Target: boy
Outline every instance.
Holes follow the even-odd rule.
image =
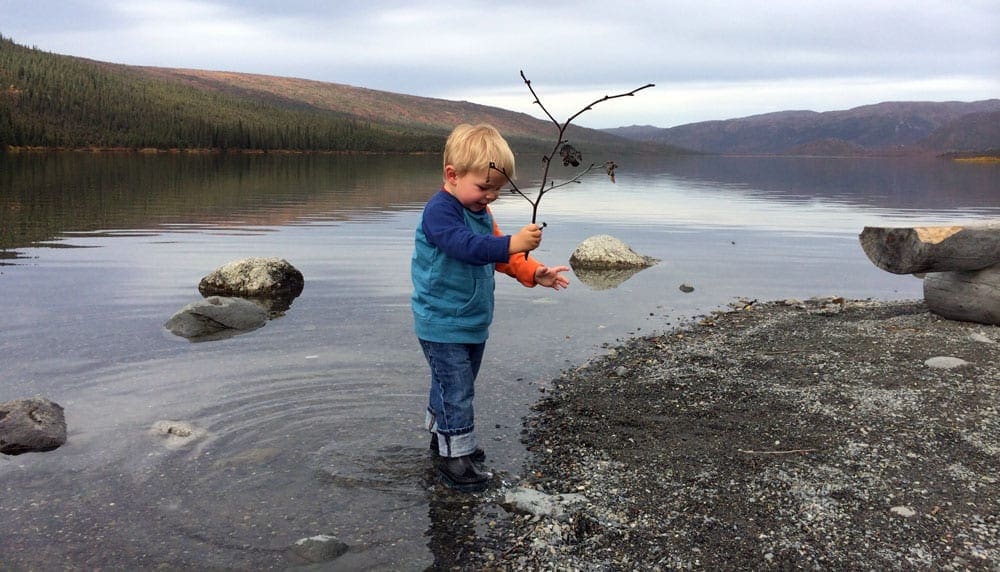
[[[567,266],[547,267],[524,254],[540,246],[541,228],[531,223],[513,235],[502,235],[487,205],[497,199],[501,187],[514,175],[514,155],[498,131],[490,125],[457,125],[445,144],[443,163],[444,187],[427,202],[417,229],[410,271],[414,288],[411,300],[416,333],[432,374],[426,421],[437,470],[444,484],[461,491],[485,490],[491,475],[477,466],[486,456],[475,440],[473,406],[474,382],[479,370],[494,309],[494,270],[510,275],[529,288],[538,284],[558,290],[567,287],[570,281],[560,273],[570,271]],[[492,163],[504,173],[489,168]]]

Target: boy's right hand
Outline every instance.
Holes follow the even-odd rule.
[[[537,225],[533,223],[522,228],[518,233],[511,236],[509,248],[509,253],[513,254],[521,252],[528,252],[537,248],[540,244],[542,236],[542,229]]]

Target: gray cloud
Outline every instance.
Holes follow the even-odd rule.
[[[130,64],[204,68],[301,77],[435,97],[459,98],[535,111],[525,99],[517,70],[523,69],[559,103],[571,106],[590,97],[654,82],[657,89],[611,111],[586,117],[605,127],[607,122],[668,124],[793,108],[825,110],[895,99],[981,99],[1000,95],[1000,3],[989,0],[882,2],[837,0],[821,3],[779,1],[734,3],[708,0],[609,3],[605,1],[489,3],[472,0],[445,5],[432,1],[315,3],[310,1],[163,0],[151,2],[80,0],[59,3],[59,10],[45,10],[32,0],[0,1],[2,35],[46,50]]]

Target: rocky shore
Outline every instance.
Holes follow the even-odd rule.
[[[524,513],[509,506],[509,486],[474,500],[443,497],[439,504],[459,522],[465,512],[466,531],[446,531],[459,545],[437,551],[437,568],[611,570],[636,569],[1000,569],[1000,328],[943,319],[929,312],[922,302],[872,302],[825,298],[801,302],[741,303],[680,330],[632,340],[557,378],[526,424],[525,440],[531,453],[519,486],[552,496],[579,495],[561,514]]]

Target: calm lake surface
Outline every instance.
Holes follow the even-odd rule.
[[[66,408],[68,444],[52,452],[0,458],[0,568],[282,568],[294,564],[287,550],[297,539],[333,533],[353,548],[327,569],[424,569],[445,553],[454,528],[442,506],[463,501],[435,486],[422,424],[428,373],[411,327],[409,261],[419,209],[440,186],[438,157],[202,156],[57,154],[0,156],[0,401],[43,395]],[[838,295],[854,298],[909,299],[923,296],[920,280],[877,270],[863,254],[856,237],[866,225],[923,225],[1000,218],[1000,167],[927,160],[700,157],[621,159],[616,185],[601,176],[552,192],[542,199],[540,220],[549,223],[537,258],[563,265],[579,242],[593,234],[612,234],[661,262],[612,288],[591,287],[573,275],[570,290],[527,289],[501,277],[497,289],[497,314],[477,390],[477,425],[492,468],[507,482],[515,482],[522,469],[521,421],[550,379],[626,337],[668,330],[735,301]],[[306,286],[285,315],[252,332],[214,342],[192,343],[165,330],[163,324],[178,309],[201,298],[196,287],[202,277],[226,262],[249,256],[282,256],[304,273]],[[149,430],[159,420],[184,420],[206,430],[205,437],[175,449]],[[514,232],[531,219],[527,202],[507,195],[493,206],[501,228]],[[520,157],[521,188],[532,189],[533,159]],[[495,506],[482,500],[485,521]]]

